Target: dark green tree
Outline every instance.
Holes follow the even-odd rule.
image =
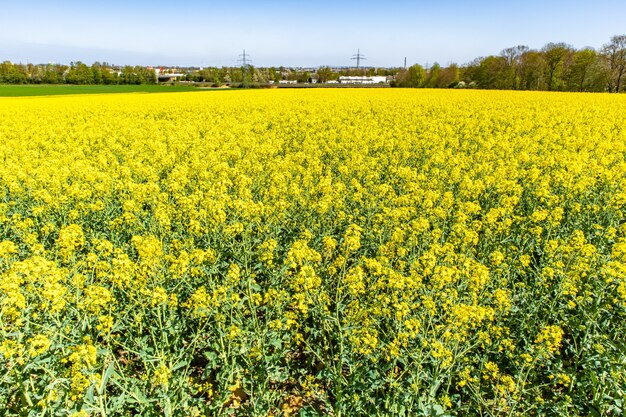
[[[26,84],[28,80],[27,72],[23,66],[13,64],[9,61],[5,61],[0,64],[0,83],[15,84]]]
[[[426,82],[425,81],[426,87],[433,88],[437,88],[439,85],[439,79],[441,72],[441,66],[436,61],[429,70],[428,70]]]
[[[44,67],[44,72],[42,82],[46,84],[60,84],[64,83],[64,73],[67,69],[67,66],[60,65],[56,64],[49,64]]]
[[[407,73],[407,87],[412,87],[416,88],[419,87],[423,87],[426,80],[426,71],[420,64],[416,64],[409,67]]]
[[[546,87],[548,91],[559,89],[561,86],[565,59],[572,50],[573,49],[564,43],[548,43],[542,50],[543,56],[545,60],[545,77]]]
[[[426,71],[420,64],[416,64],[411,66],[407,69],[403,69],[397,74],[396,79],[394,83],[395,86],[406,88],[415,88],[424,87],[426,80]]]
[[[85,64],[79,61],[78,62],[72,63],[65,78],[66,83],[71,84],[81,84],[79,85],[94,84],[93,74],[90,68]]]
[[[464,69],[464,80],[469,84],[474,83],[478,88],[487,89],[506,89],[509,84],[509,74],[505,58],[498,56],[491,56],[484,58],[480,58],[475,61]]]
[[[114,85],[119,83],[119,77],[118,72],[111,67],[107,66],[108,65],[104,65],[101,69],[102,80],[103,84],[108,85]]]
[[[93,83],[96,84],[102,84],[103,82],[102,69],[100,64],[96,62],[96,63],[92,64],[91,68]]]
[[[598,60],[598,53],[593,48],[586,48],[575,52],[574,51],[572,63],[569,67],[567,75],[567,80],[568,90],[573,91],[591,91],[589,80],[594,63]]]

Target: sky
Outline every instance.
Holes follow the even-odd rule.
[[[626,0],[608,0],[581,1],[547,0],[506,1],[486,0],[375,1],[367,0],[266,1],[134,0],[111,0],[94,2],[86,0],[30,0],[26,2],[0,0],[0,61],[41,63],[81,61],[90,64],[97,61],[121,65],[212,66],[234,66],[245,48],[255,66],[348,66],[356,64],[350,58],[359,50],[366,58],[360,65],[382,67],[402,66],[406,57],[408,64],[464,64],[477,57],[497,54],[504,48],[523,44],[538,49],[550,42],[565,42],[577,48],[589,46],[599,48],[614,35],[626,33]]]

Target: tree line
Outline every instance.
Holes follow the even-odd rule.
[[[79,61],[73,62],[69,65],[57,64],[29,64],[5,62],[0,63],[0,84],[77,84],[81,85],[94,84],[112,85],[117,84],[153,84],[157,82],[157,77],[155,72],[152,68],[139,66],[126,66],[120,67],[105,63],[96,62],[90,66]],[[393,75],[397,74],[398,69],[369,68],[357,70],[348,68],[339,70],[334,70],[329,67],[321,67],[314,71],[280,67],[259,68],[249,65],[245,67],[211,67],[186,70],[185,75],[178,80],[218,85],[227,84],[240,84],[246,82],[256,84],[278,83],[282,80],[289,80],[304,83],[311,82],[313,78],[322,83],[337,79],[343,75]]]
[[[214,67],[187,70],[182,80],[216,85],[227,84],[267,84],[288,80],[302,83],[313,82],[324,83],[337,79],[342,75],[378,75],[393,76],[392,86],[400,87],[455,88],[604,92],[623,92],[626,88],[626,35],[617,35],[599,49],[589,47],[577,49],[565,43],[550,43],[537,50],[521,45],[503,49],[500,54],[477,58],[464,66],[453,64],[443,67],[436,63],[426,68],[418,64],[405,68],[389,68],[333,69],[329,67],[320,67],[315,70],[301,70],[282,67],[256,68],[251,66],[241,67]],[[74,62],[69,65],[55,64],[16,64],[6,61],[0,64],[0,84],[155,84],[158,80],[153,68],[138,66],[126,66],[120,67],[97,62],[90,66],[80,62]]]
[[[470,63],[460,67],[454,64],[444,68],[436,64],[427,69],[418,64],[402,70],[397,75],[394,84],[401,87],[432,87],[436,88],[471,87],[485,89],[534,90],[595,92],[623,92],[626,88],[626,35],[617,35],[599,49],[589,47],[577,49],[565,43],[549,43],[539,50],[532,49],[523,45],[506,48],[497,55],[478,58]]]
[[[246,81],[256,84],[278,83],[285,80],[301,83],[309,83],[314,80],[320,83],[325,83],[329,81],[336,80],[341,76],[348,75],[366,75],[370,76],[379,75],[392,76],[398,73],[398,69],[377,68],[351,69],[353,68],[333,69],[327,66],[323,66],[314,70],[308,69],[299,69],[282,67],[256,67],[249,65],[245,67],[210,67],[192,71],[186,74],[183,80],[187,81],[207,83],[211,83],[215,85],[235,83],[242,83]]]
[[[9,84],[75,84],[80,85],[103,84],[107,85],[124,84],[153,84],[157,82],[155,72],[148,68],[140,66],[128,66],[118,67],[105,63],[96,62],[90,66],[79,61],[73,62],[69,65],[57,64],[16,64],[6,61],[0,64],[0,83]]]

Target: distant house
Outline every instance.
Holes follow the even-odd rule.
[[[339,76],[339,83],[346,84],[384,84],[388,82],[387,76]]]
[[[173,69],[168,69],[164,70],[163,68],[153,68],[154,71],[157,77],[158,82],[168,82],[177,81],[185,76],[187,74],[178,73]]]
[[[297,80],[280,80],[279,83],[282,84],[297,84]]]
[[[185,77],[185,74],[177,73],[165,73],[161,74],[157,75],[158,82],[168,82],[177,81],[182,78]]]

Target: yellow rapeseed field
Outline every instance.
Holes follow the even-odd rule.
[[[331,89],[74,96],[0,99],[0,410],[2,415],[57,416],[261,416],[456,415],[460,416],[625,415],[626,379],[626,96],[515,92],[364,89]]]

